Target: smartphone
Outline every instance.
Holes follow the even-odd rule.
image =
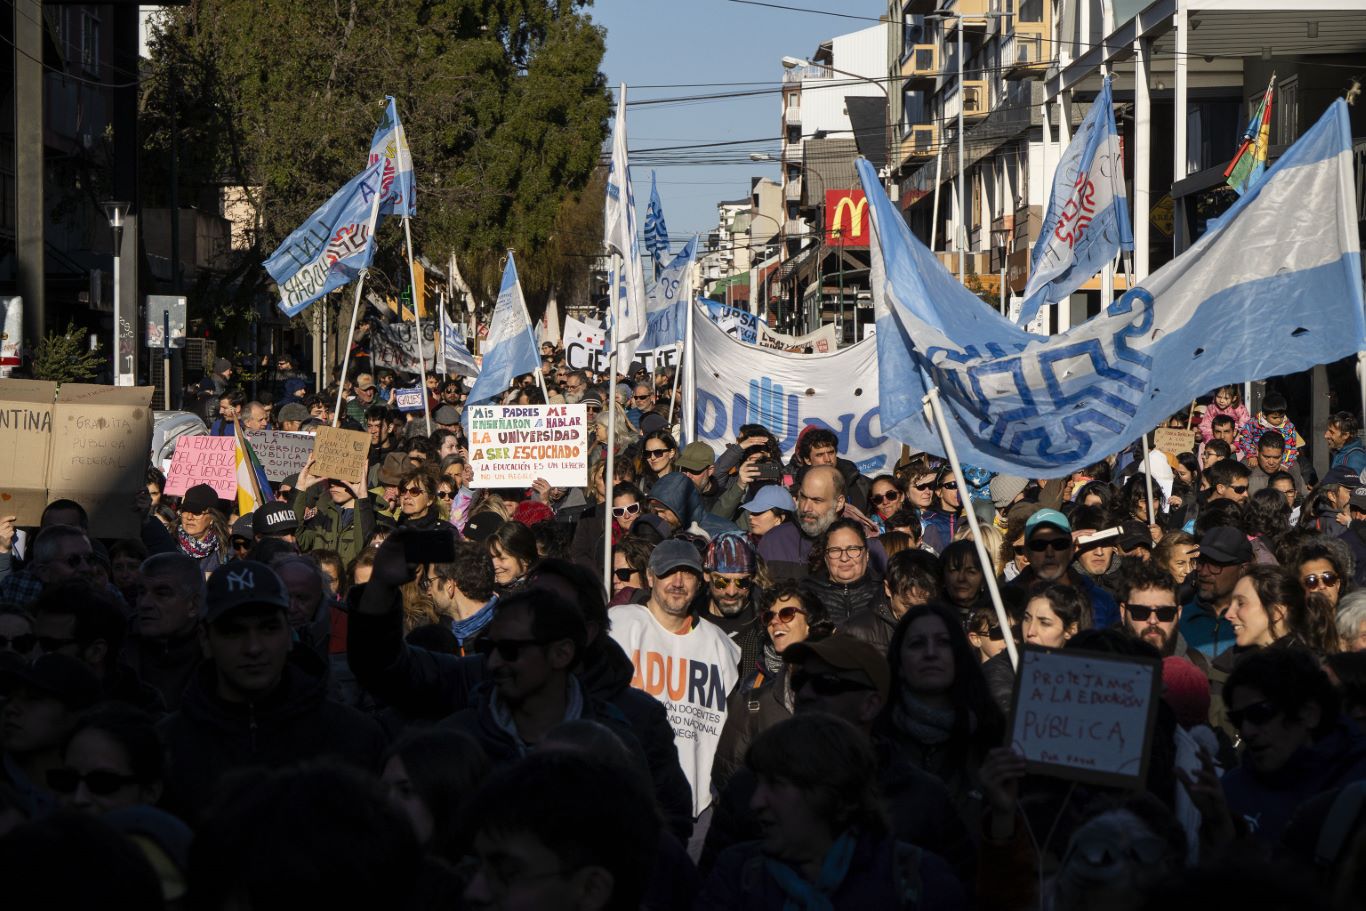
[[[405,561],[411,564],[441,564],[450,563],[455,560],[455,541],[454,528],[410,531],[403,537]]]
[[[764,461],[757,463],[758,474],[756,480],[760,481],[779,482],[783,480],[785,470],[783,464],[773,461]]]

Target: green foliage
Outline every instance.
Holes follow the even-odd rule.
[[[50,333],[36,345],[33,357],[32,370],[35,379],[60,383],[89,381],[94,378],[104,366],[105,356],[100,348],[89,350],[86,341],[86,330],[70,322],[63,333]]]
[[[280,0],[202,0],[164,12],[149,42],[151,59],[143,112],[146,186],[166,186],[173,115],[179,137],[182,198],[224,185],[244,186],[256,204],[259,220],[252,255],[257,266],[243,276],[257,291],[269,282],[259,262],[314,209],[362,167],[387,94],[395,95],[415,163],[418,215],[411,223],[416,250],[443,267],[450,252],[475,265],[464,277],[487,298],[496,292],[499,261],[508,247],[533,269],[523,273],[529,295],[543,293],[572,266],[586,273],[588,261],[579,255],[566,263],[538,261],[585,247],[581,239],[555,244],[556,229],[580,202],[602,204],[581,194],[599,161],[612,103],[599,70],[605,35],[582,10],[588,0],[351,0],[325,4]],[[392,219],[383,227],[371,280],[381,297],[408,284],[399,223]]]

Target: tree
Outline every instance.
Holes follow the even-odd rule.
[[[88,347],[85,340],[86,330],[70,322],[65,331],[60,333],[49,333],[36,346],[33,357],[32,371],[35,379],[59,383],[88,381],[95,378],[104,365],[105,357],[98,346],[93,350]]]

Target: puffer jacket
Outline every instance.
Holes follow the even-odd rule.
[[[869,569],[859,581],[847,584],[832,581],[825,575],[809,576],[800,583],[801,588],[819,600],[825,608],[830,622],[838,629],[842,629],[845,623],[856,614],[873,609],[887,600],[882,581]]]
[[[790,667],[785,665],[778,675],[769,675],[762,671],[741,682],[728,698],[726,720],[717,746],[712,769],[712,784],[718,794],[724,791],[731,777],[743,766],[744,758],[753,739],[769,728],[793,716],[793,695],[790,688]]]
[[[892,612],[890,604],[885,597],[868,609],[861,610],[850,617],[840,628],[841,632],[872,645],[885,654],[889,648],[898,621]]]
[[[659,501],[677,515],[681,523],[680,529],[685,530],[695,523],[712,538],[725,531],[737,531],[738,526],[706,510],[695,484],[682,472],[672,472],[657,481],[649,493],[649,499]]]

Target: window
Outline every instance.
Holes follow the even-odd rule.
[[[901,127],[903,136],[908,135],[913,126],[926,122],[928,118],[926,93],[922,90],[907,89],[902,90],[902,116]]]
[[[1287,79],[1278,85],[1273,96],[1272,121],[1272,143],[1285,146],[1294,142],[1299,136],[1298,76]]]
[[[81,11],[80,52],[80,62],[83,68],[92,73],[98,75],[100,59],[99,45],[100,37],[100,19],[87,9]]]
[[[1022,0],[1019,6],[1019,20],[1023,22],[1038,23],[1044,22],[1043,5],[1043,0]]]
[[[906,59],[914,45],[924,43],[925,25],[924,15],[907,14],[903,16],[902,33],[902,60]]]

